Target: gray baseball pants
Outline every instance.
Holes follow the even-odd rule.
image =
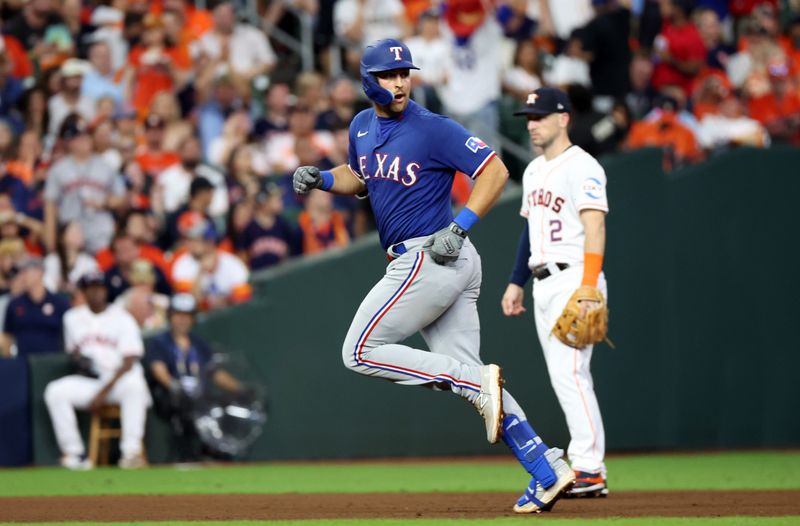
[[[466,239],[457,261],[444,265],[437,264],[421,248],[427,237],[420,237],[403,242],[407,252],[390,262],[383,277],[364,298],[353,320],[343,345],[342,352],[344,365],[357,373],[387,379],[402,385],[426,385],[441,389],[448,389],[473,402],[480,391],[480,325],[477,308],[482,276],[480,256],[470,240]],[[504,390],[503,396],[504,412],[525,420],[525,414],[511,395]],[[421,333],[431,352],[410,347],[399,343],[417,332]]]

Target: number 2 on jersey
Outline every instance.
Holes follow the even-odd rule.
[[[551,237],[550,242],[557,242],[562,241],[563,238],[559,235],[562,229],[562,223],[559,219],[554,219],[549,222],[551,230]]]

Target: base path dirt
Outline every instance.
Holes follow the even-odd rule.
[[[514,515],[511,508],[518,495],[507,493],[383,493],[379,494],[280,494],[62,497],[0,497],[0,521],[35,522],[96,521],[254,520],[360,518],[488,518]],[[800,515],[800,491],[695,491],[643,492],[615,492],[606,499],[562,499],[551,512],[540,517],[567,518],[669,516],[673,517],[772,516]]]

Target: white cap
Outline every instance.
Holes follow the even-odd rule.
[[[188,293],[179,293],[172,296],[170,303],[170,308],[173,312],[194,313],[197,309],[197,303],[193,295]]]
[[[63,77],[76,76],[84,76],[91,68],[90,64],[87,61],[75,58],[68,58],[61,66],[60,71]]]
[[[100,26],[110,24],[117,24],[122,23],[124,19],[124,15],[122,11],[118,9],[102,5],[95,8],[91,16],[90,23],[95,26]]]

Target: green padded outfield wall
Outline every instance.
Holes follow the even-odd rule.
[[[800,446],[800,422],[796,417],[800,391],[800,356],[790,302],[799,295],[793,262],[795,231],[794,205],[800,194],[800,149],[776,148],[768,151],[737,150],[710,159],[702,165],[664,175],[658,151],[643,151],[603,159],[609,181],[608,243],[605,268],[610,287],[611,333],[616,350],[600,344],[593,357],[593,369],[610,450]],[[397,385],[347,372],[340,361],[341,343],[361,298],[381,275],[387,263],[374,236],[346,250],[298,262],[257,277],[253,302],[206,318],[199,332],[229,351],[243,353],[263,375],[271,394],[270,421],[251,454],[252,459],[320,458],[503,453],[504,447],[486,445],[482,422],[471,407],[450,394]],[[567,446],[566,426],[548,380],[530,309],[524,318],[506,319],[498,309],[523,221],[518,215],[520,191],[515,188],[471,234],[483,258],[483,287],[480,301],[483,359],[502,364],[509,389],[518,397],[537,431],[551,444]],[[41,455],[43,418],[35,418],[37,462],[53,456]],[[159,440],[148,439],[148,447],[157,458],[165,458]]]

